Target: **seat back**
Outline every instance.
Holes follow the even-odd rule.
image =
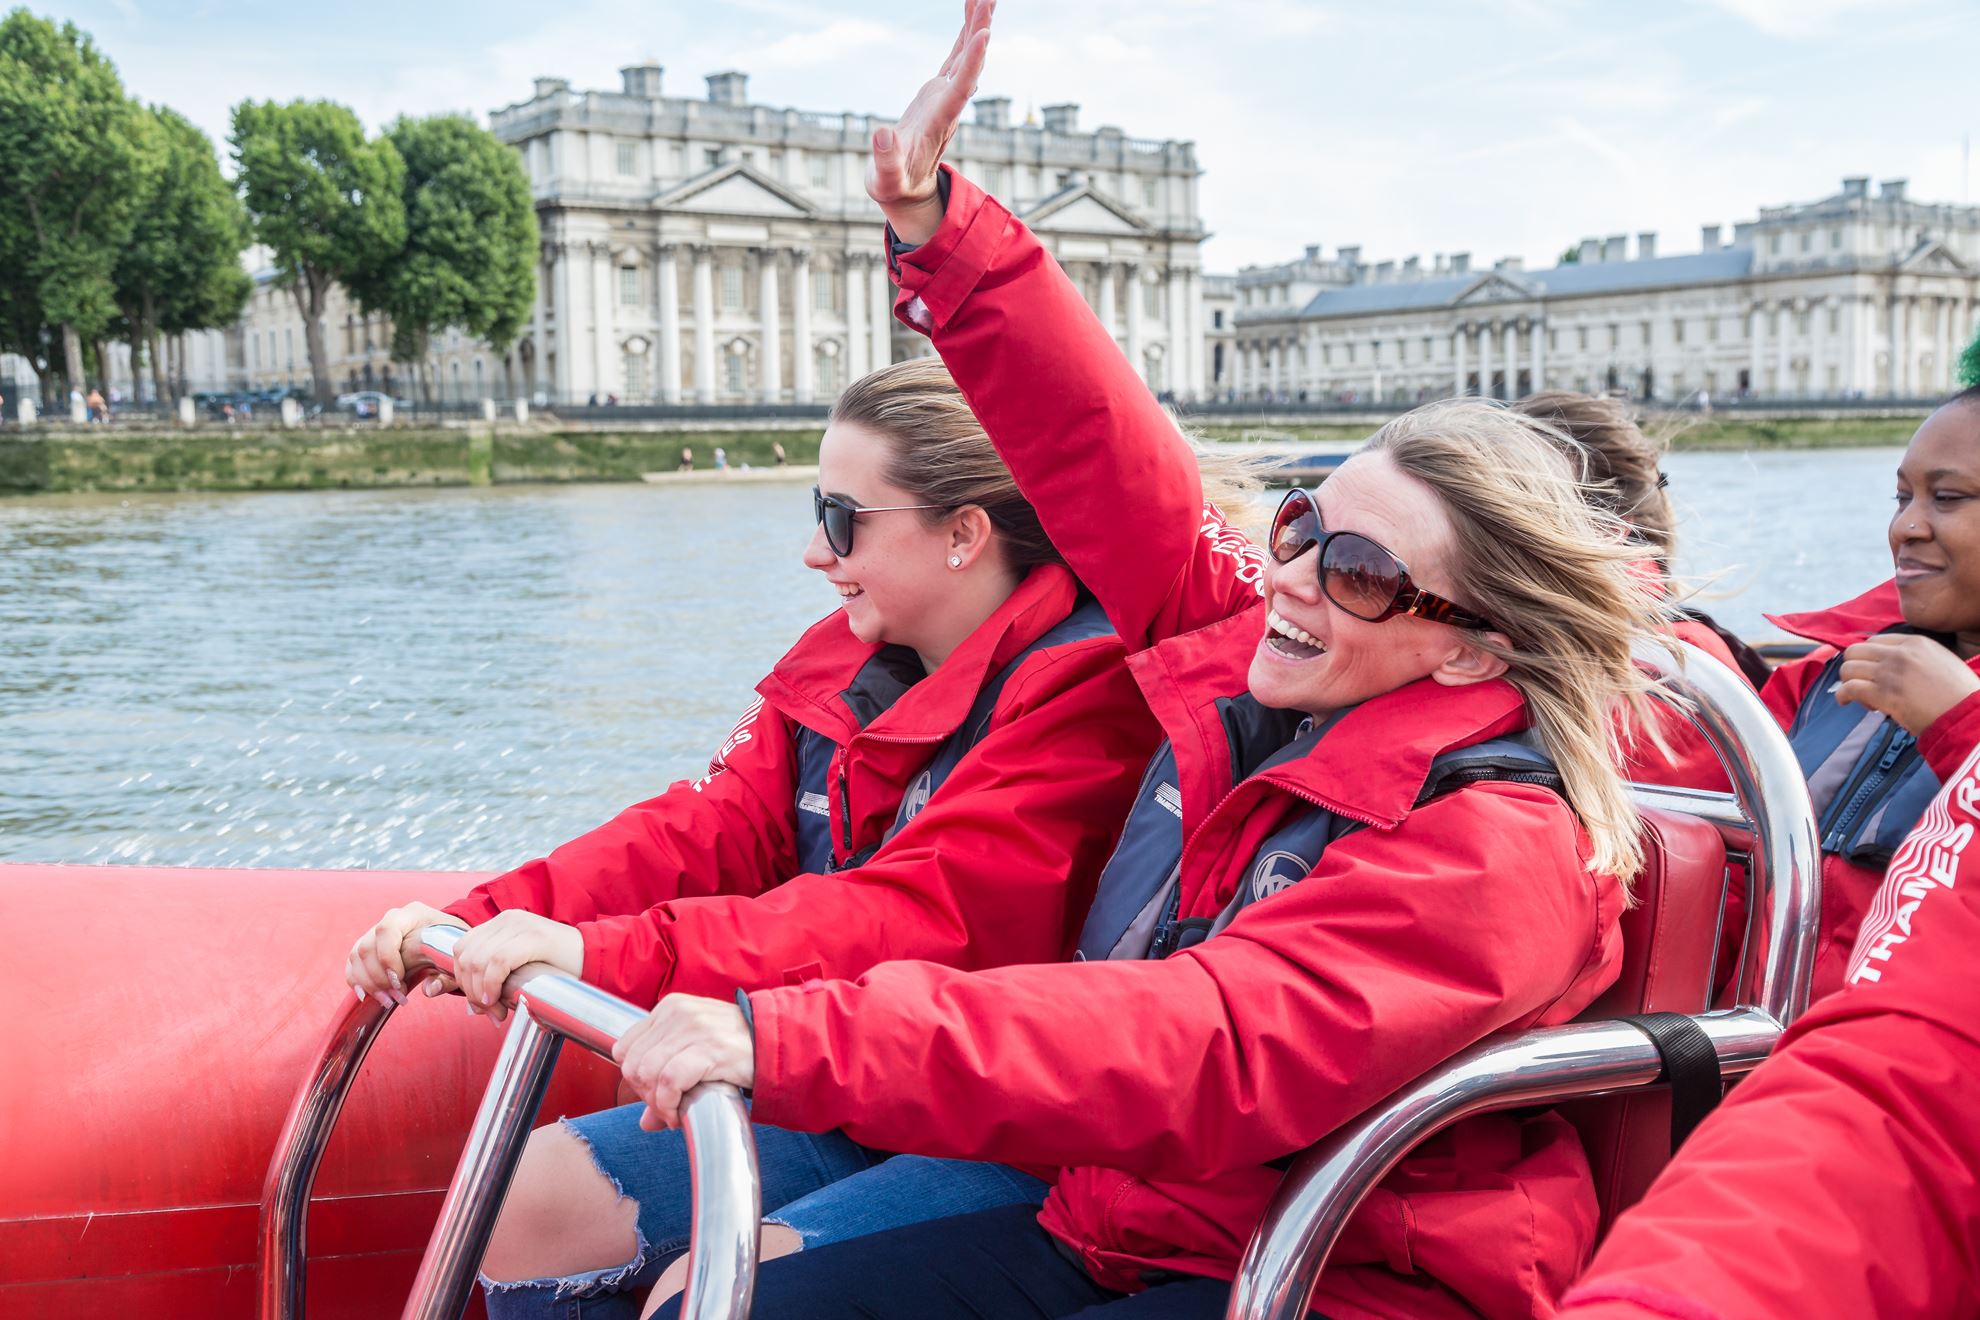
[[[1723,917],[1728,863],[1719,828],[1695,816],[1650,809],[1642,811],[1645,863],[1634,884],[1636,903],[1621,919],[1622,964],[1616,982],[1582,1014],[1583,1021],[1654,1012],[1700,1013],[1708,1009]],[[1616,1216],[1639,1199],[1670,1157],[1670,1101],[1668,1091],[1658,1089],[1573,1102],[1561,1108],[1582,1136],[1594,1175],[1603,1235]]]

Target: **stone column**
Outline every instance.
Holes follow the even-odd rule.
[[[846,357],[845,368],[848,384],[868,373],[869,333],[866,327],[866,305],[868,286],[864,269],[867,259],[865,254],[847,253],[845,261],[846,330]]]
[[[1914,298],[1908,295],[1900,297],[1892,333],[1893,391],[1903,397],[1911,397],[1918,393],[1916,378],[1916,355],[1913,337],[1914,317],[1913,312]]]
[[[1748,377],[1750,393],[1755,397],[1763,397],[1765,392],[1762,373],[1765,332],[1765,310],[1763,305],[1757,301],[1750,306],[1748,316],[1749,356]]]
[[[1807,397],[1818,398],[1827,395],[1826,359],[1826,321],[1828,313],[1828,299],[1812,300],[1810,307],[1810,328],[1807,351],[1808,379]]]
[[[1128,263],[1120,268],[1126,302],[1126,352],[1132,367],[1146,380],[1143,311],[1144,291],[1141,282],[1141,268],[1138,264]],[[1111,290],[1113,281],[1110,269],[1102,290]],[[1103,296],[1103,303],[1112,301],[1111,296]]]
[[[536,391],[547,389],[544,373],[548,340],[547,310],[546,305],[548,284],[554,269],[551,246],[542,243],[539,248],[536,286],[534,294],[531,338],[533,349],[529,378],[524,383],[524,391],[533,397]]]
[[[1477,342],[1480,383],[1479,396],[1490,398],[1497,397],[1492,383],[1493,347],[1494,324],[1486,320],[1477,326]]]
[[[870,269],[869,286],[872,294],[870,331],[872,340],[872,370],[892,363],[893,288],[885,261],[876,260]]]
[[[1117,268],[1109,263],[1099,263],[1097,267],[1099,279],[1096,314],[1109,335],[1118,339],[1118,324],[1116,300],[1116,282]]]
[[[1171,369],[1170,386],[1180,399],[1201,397],[1206,391],[1202,368],[1203,358],[1202,334],[1198,325],[1199,311],[1194,285],[1195,274],[1192,270],[1171,268],[1168,281],[1171,354],[1176,363]]]
[[[781,322],[779,306],[778,258],[774,248],[757,249],[760,287],[759,297],[761,356],[760,385],[763,402],[776,403],[781,400]]]
[[[810,403],[813,393],[813,358],[811,315],[815,294],[808,248],[795,248],[790,251],[793,301],[793,398],[798,403]]]
[[[1511,400],[1519,398],[1517,358],[1518,336],[1518,323],[1510,318],[1502,325],[1501,338],[1504,356],[1505,399]]]
[[[576,367],[579,350],[578,316],[576,305],[577,282],[573,277],[573,253],[570,244],[557,244],[552,249],[552,276],[555,293],[555,363],[552,390],[559,401],[572,403],[581,392]]]
[[[1546,331],[1543,321],[1536,317],[1530,322],[1530,348],[1529,352],[1532,389],[1536,393],[1547,389],[1545,379],[1546,347]]]
[[[1953,302],[1951,298],[1942,296],[1938,302],[1937,328],[1939,345],[1936,357],[1937,366],[1933,386],[1933,393],[1948,392],[1953,384],[1953,364],[1962,346],[1955,340],[1953,322]]]
[[[596,362],[595,387],[601,395],[618,392],[620,379],[615,342],[614,316],[616,300],[613,284],[613,261],[609,245],[594,244],[591,251],[593,298],[593,351]]]
[[[681,353],[677,250],[674,244],[661,244],[657,251],[656,276],[660,331],[659,371],[660,375],[658,398],[663,403],[677,403],[681,392]]]
[[[695,245],[692,250],[692,292],[695,327],[695,390],[698,403],[714,403],[716,396],[716,380],[713,278],[713,251],[705,245]]]
[[[1791,397],[1790,373],[1790,336],[1793,330],[1793,305],[1791,301],[1783,301],[1776,307],[1776,391],[1780,397]]]
[[[1229,386],[1239,398],[1244,397],[1249,387],[1249,363],[1250,349],[1233,338],[1229,358],[1230,375]]]
[[[1862,370],[1865,359],[1864,346],[1867,339],[1867,320],[1864,301],[1852,292],[1844,295],[1841,304],[1843,345],[1839,356],[1839,391],[1845,395],[1857,390],[1867,390]]]
[[[1462,322],[1453,327],[1451,336],[1453,365],[1453,397],[1461,397],[1468,393],[1466,353],[1466,344],[1469,327]]]

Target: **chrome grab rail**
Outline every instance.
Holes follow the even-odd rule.
[[[564,1038],[609,1058],[618,1037],[645,1016],[639,1009],[576,979],[539,965],[517,971],[503,991],[513,1011],[507,1035],[402,1315],[408,1320],[455,1320],[466,1304],[478,1264]],[[760,1199],[757,1158],[747,1110],[735,1086],[706,1083],[691,1090],[682,1103],[683,1130],[689,1149],[693,1199],[692,1242],[681,1315],[695,1320],[746,1320],[750,1310],[759,1250]],[[292,1105],[264,1186],[260,1225],[259,1320],[300,1320],[304,1313],[305,1238],[310,1189],[348,1089],[390,1011],[369,999],[347,1003],[311,1073]],[[422,946],[439,971],[452,973],[454,949],[464,930],[435,925],[422,932]]]
[[[1303,1320],[1335,1240],[1363,1199],[1413,1148],[1453,1123],[1478,1113],[1650,1086],[1662,1071],[1661,1059],[1645,1032],[1627,1023],[1590,1021],[1485,1040],[1401,1090],[1301,1155],[1283,1180],[1245,1252],[1227,1305],[1226,1320]],[[1739,1007],[1693,1017],[1714,1044],[1724,1076],[1742,1075],[1765,1059],[1785,1026],[1807,1008],[1820,908],[1820,856],[1813,809],[1800,767],[1776,721],[1737,674],[1686,644],[1682,669],[1660,648],[1640,648],[1637,657],[1654,669],[1716,752],[1734,788],[1731,796],[1633,785],[1638,803],[1700,815],[1744,846],[1750,842],[1748,945],[1764,938],[1760,957],[1744,957],[1736,985]]]

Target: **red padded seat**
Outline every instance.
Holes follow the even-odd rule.
[[[1637,904],[1621,918],[1623,961],[1617,981],[1582,1014],[1584,1020],[1608,1019],[1646,1012],[1702,1013],[1708,1008],[1724,910],[1727,858],[1717,827],[1689,815],[1646,809],[1644,866],[1633,885]],[[1670,1157],[1670,1106],[1668,1093],[1661,1090],[1577,1102],[1561,1108],[1582,1134],[1594,1174],[1604,1235],[1617,1215],[1639,1199]]]

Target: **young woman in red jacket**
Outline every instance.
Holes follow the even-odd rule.
[[[914,961],[752,994],[747,1004],[671,995],[620,1046],[623,1070],[660,1124],[674,1122],[681,1092],[708,1077],[752,1086],[759,1120],[1050,1173],[1043,1200],[818,1247],[766,1264],[756,1303],[762,1315],[1219,1315],[1234,1267],[1290,1155],[1486,1033],[1570,1019],[1614,977],[1623,886],[1638,864],[1637,824],[1615,760],[1611,711],[1639,703],[1647,682],[1628,659],[1633,639],[1668,633],[1621,522],[1586,504],[1551,431],[1485,401],[1434,405],[1396,419],[1316,493],[1289,496],[1274,524],[1270,565],[1209,510],[1186,446],[1064,274],[1009,211],[936,163],[983,57],[989,5],[974,4],[950,66],[876,142],[872,188],[901,242],[899,315],[930,334],[1047,527],[1137,653],[1129,665],[1170,740],[1152,761],[1071,963],[969,973]],[[1335,1317],[1543,1315],[1591,1248],[1596,1209],[1584,1155],[1565,1120],[1547,1114],[1487,1117],[1458,1127],[1404,1164],[1357,1218],[1322,1285],[1322,1308]]]
[[[346,972],[357,993],[403,1000],[413,934],[433,921],[470,924],[457,956],[459,985],[473,1009],[499,1014],[503,980],[523,963],[545,962],[643,1005],[672,990],[725,996],[820,977],[856,976],[884,959],[917,958],[967,970],[1066,957],[1158,731],[1123,664],[1123,646],[1066,566],[940,362],[919,361],[887,367],[853,384],[838,400],[821,444],[817,526],[804,559],[837,587],[843,608],[812,628],[777,665],[701,777],[681,783],[540,859],[490,881],[442,911],[415,905],[391,911],[354,946]],[[648,1283],[684,1245],[690,1191],[679,1134],[641,1132],[635,1105],[539,1130],[533,1137],[483,1263],[493,1315],[630,1312],[633,1287]],[[898,1160],[846,1138],[760,1130],[768,1209],[810,1199],[793,1222],[810,1240],[1038,1194],[1035,1179],[995,1167]],[[815,1199],[850,1174],[872,1170],[857,1191]]]
[[[1939,407],[1914,434],[1896,472],[1896,501],[1888,532],[1896,579],[1832,609],[1769,618],[1791,633],[1822,643],[1813,654],[1776,670],[1760,694],[1787,731],[1814,798],[1823,849],[1823,917],[1813,989],[1817,997],[1839,988],[1860,924],[1894,854],[1968,748],[1955,732],[1980,709],[1980,388],[1971,388]]]

